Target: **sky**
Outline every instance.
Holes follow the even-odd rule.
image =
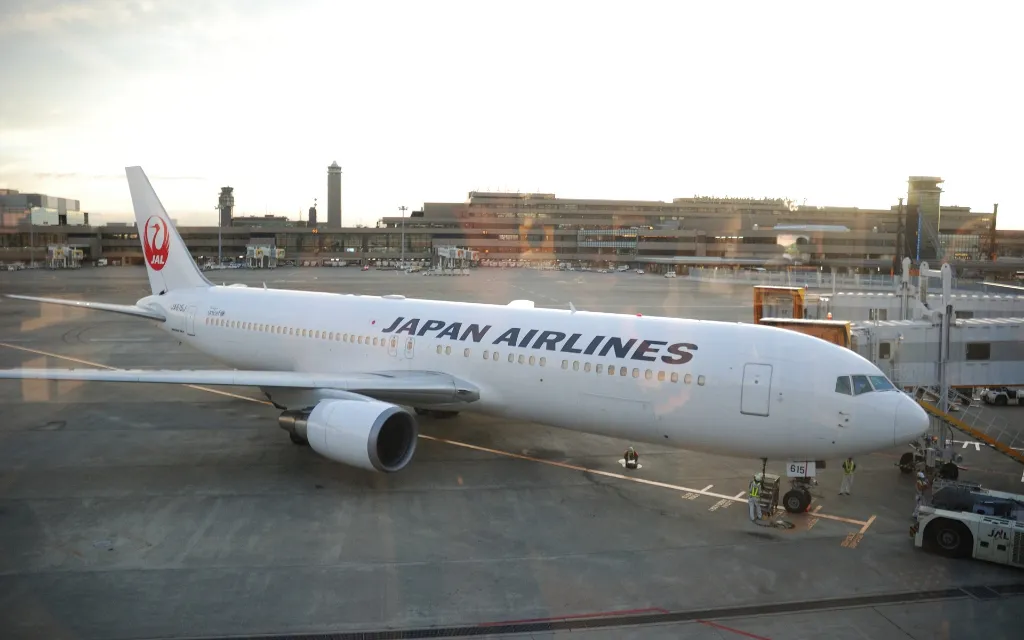
[[[0,187],[78,199],[96,222],[130,220],[131,203],[123,167],[142,164],[171,215],[182,224],[215,224],[219,188],[233,186],[237,215],[303,215],[316,198],[321,218],[326,216],[326,167],[335,160],[343,167],[343,223],[368,224],[429,202],[461,202],[471,190],[542,191],[563,197],[660,200],[699,195],[790,198],[816,205],[888,208],[906,194],[909,175],[936,175],[945,180],[942,202],[988,212],[999,202],[999,228],[1024,228],[1020,61],[1019,34],[1024,5],[1013,2],[618,2],[606,1],[424,2],[317,0],[3,0],[0,11]]]

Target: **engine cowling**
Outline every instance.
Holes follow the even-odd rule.
[[[307,440],[311,448],[321,455],[336,462],[372,471],[391,473],[403,469],[411,460],[415,452],[418,436],[418,427],[415,417],[407,411],[395,405],[373,400],[323,400],[318,403],[308,415],[289,412],[282,414],[279,423],[282,428]]]

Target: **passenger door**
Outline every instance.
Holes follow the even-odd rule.
[[[741,394],[741,413],[746,415],[769,416],[770,394],[772,371],[772,365],[748,363],[744,367]]]

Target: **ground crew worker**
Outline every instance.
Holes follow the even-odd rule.
[[[850,491],[852,486],[856,465],[851,458],[847,458],[843,463],[842,466],[844,474],[840,489],[839,490],[839,495],[850,495]]]
[[[631,445],[626,451],[624,455],[625,467],[629,469],[636,469],[638,466],[638,454]]]
[[[749,518],[753,521],[762,519],[762,510],[760,504],[760,494],[762,487],[762,481],[755,476],[749,485],[748,494],[748,502]]]
[[[918,472],[916,486],[915,507],[913,512],[912,519],[916,519],[919,513],[919,509],[924,499],[925,493],[930,485],[924,472]]]

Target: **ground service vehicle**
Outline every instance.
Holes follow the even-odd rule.
[[[1001,564],[1024,568],[1024,496],[985,489],[975,483],[935,480],[930,503],[920,507],[917,522],[910,528],[916,547],[929,549],[954,558],[973,558]]]
[[[1020,405],[1024,404],[1024,390],[1017,389],[1013,389],[1006,387],[999,387],[985,390],[982,394],[982,398],[986,403],[1000,406],[1013,405]]]

